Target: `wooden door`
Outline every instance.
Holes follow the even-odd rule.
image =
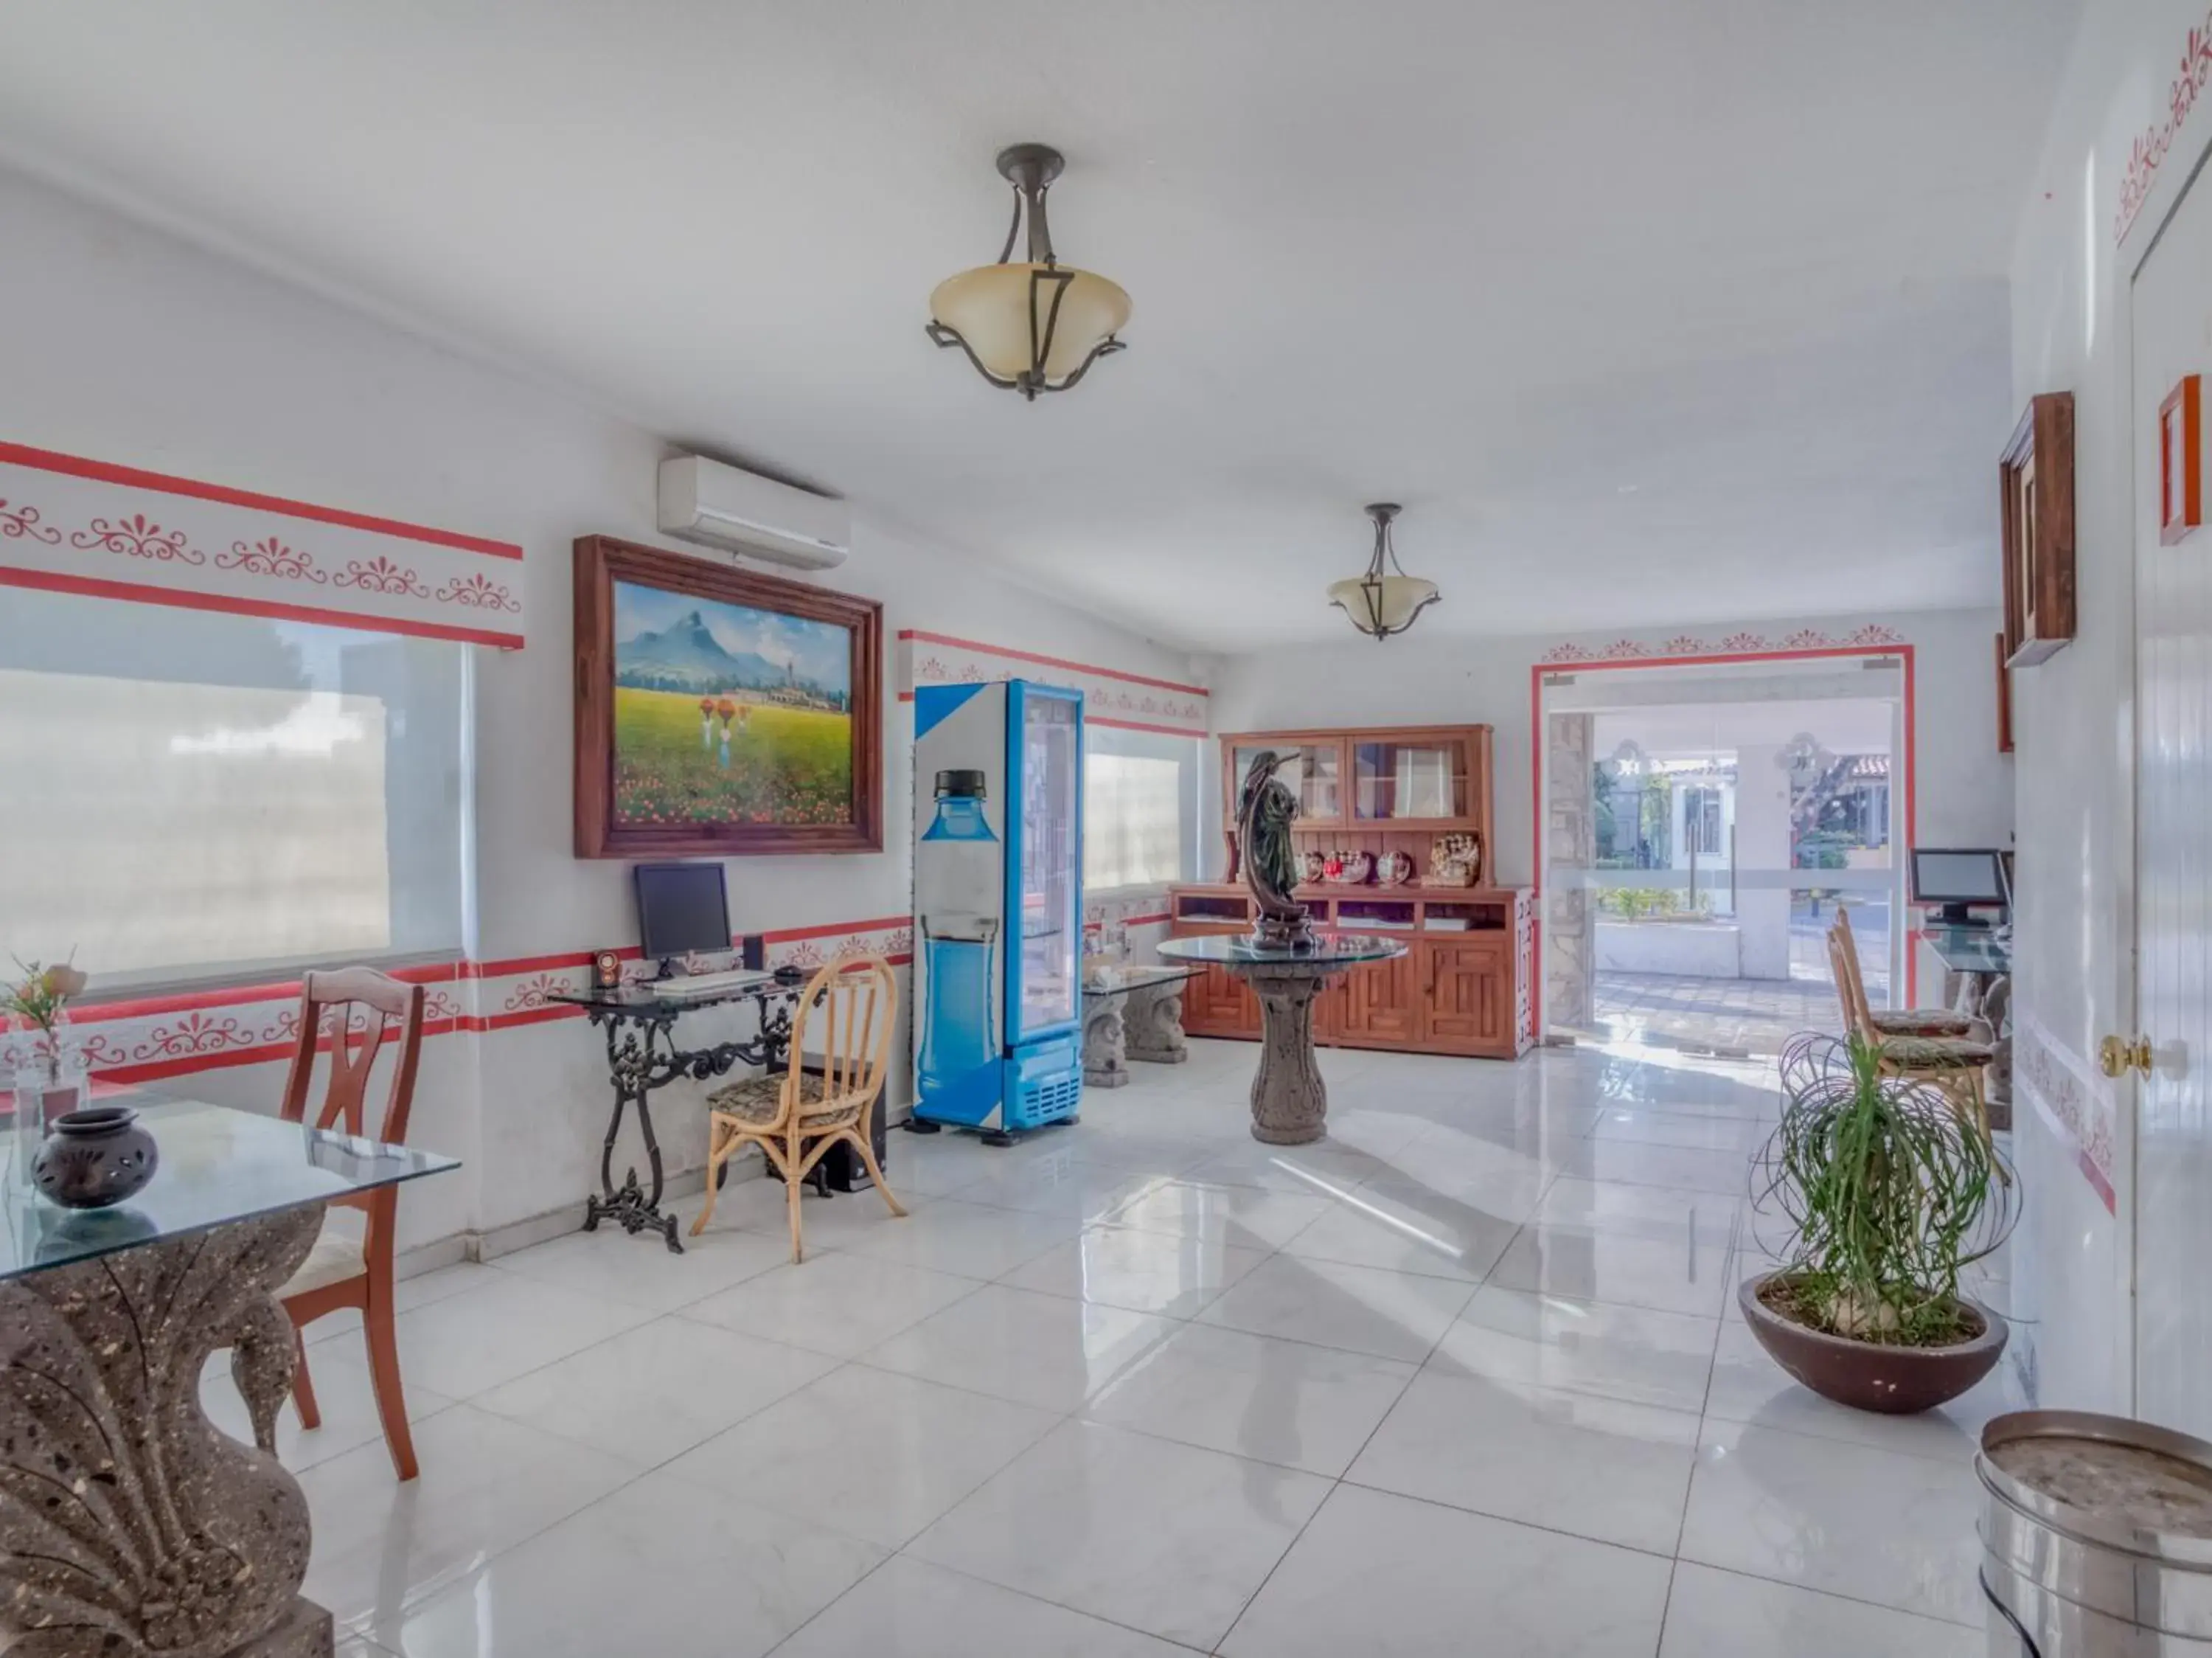
[[[1515,1047],[1513,984],[1510,940],[1498,938],[1447,942],[1424,942],[1413,957],[1424,972],[1419,1003],[1422,1039],[1432,1048],[1458,1051],[1513,1053]]]
[[[2212,937],[2203,903],[2212,869],[2205,832],[2212,775],[2212,526],[2163,545],[2160,509],[2160,406],[2185,374],[2212,374],[2212,307],[2204,277],[2212,267],[2212,190],[2200,178],[2182,199],[2132,284],[2132,447],[2136,600],[2136,1027],[2151,1043],[2153,1070],[2135,1083],[2134,1304],[2135,1415],[2191,1435],[2212,1435],[2212,1316],[2207,1315],[2203,1279],[2212,1249]],[[2114,1085],[2118,1153],[2124,1155],[2129,1084]],[[2130,1237],[2124,1164],[2116,1169],[2118,1235]],[[2195,460],[2206,460],[2201,432]]]
[[[1349,1045],[1408,1047],[1418,1045],[1420,1033],[1420,1005],[1416,986],[1420,953],[1418,947],[1402,957],[1351,969],[1323,998],[1330,1038]],[[1323,1005],[1316,1004],[1317,1019],[1323,1015]]]

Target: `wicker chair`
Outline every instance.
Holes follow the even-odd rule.
[[[1841,931],[1832,925],[1826,939],[1847,1030],[1875,1050],[1885,1074],[1924,1081],[1945,1093],[1962,1116],[1974,1125],[1985,1144],[1990,1143],[1990,1130],[1983,1083],[1984,1070],[1996,1057],[1990,1044],[1960,1038],[1884,1033],[1875,1023],[1860,975],[1856,954]],[[2000,1167],[2000,1177],[2010,1182]]]
[[[793,1028],[787,1071],[750,1078],[717,1090],[708,1097],[710,1135],[706,1203],[690,1231],[696,1236],[710,1223],[725,1164],[748,1144],[757,1143],[786,1184],[793,1263],[802,1260],[801,1191],[806,1177],[832,1145],[842,1142],[853,1146],[895,1217],[907,1214],[884,1180],[870,1140],[871,1114],[879,1102],[896,1011],[897,991],[890,965],[879,955],[848,957],[823,967],[805,989]],[[818,1041],[818,1071],[811,1075],[805,1068],[811,1037]]]
[[[1904,1009],[1868,1010],[1872,1027],[1889,1036],[1905,1036],[1970,1039],[1975,1036],[1974,1021],[1966,1014],[1941,1007]],[[1838,905],[1831,931],[1840,936],[1843,948],[1850,954],[1854,972],[1863,984],[1863,970],[1846,906]]]

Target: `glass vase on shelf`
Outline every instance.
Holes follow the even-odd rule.
[[[89,1058],[82,1045],[70,1037],[66,1013],[58,1016],[52,1028],[19,1028],[15,1034],[9,1178],[17,1187],[28,1189],[30,1160],[58,1118],[90,1103]]]

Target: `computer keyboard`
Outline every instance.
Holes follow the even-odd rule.
[[[648,988],[661,997],[678,999],[721,994],[732,991],[775,983],[773,973],[763,970],[743,969],[715,972],[672,977],[650,982]]]

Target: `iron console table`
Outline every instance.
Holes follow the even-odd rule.
[[[588,1198],[584,1231],[595,1231],[602,1219],[616,1221],[632,1235],[647,1229],[659,1233],[672,1253],[682,1253],[676,1216],[661,1212],[664,1167],[647,1102],[650,1093],[683,1077],[702,1082],[726,1073],[739,1063],[775,1070],[787,1064],[793,1004],[804,984],[778,981],[732,986],[726,992],[683,997],[665,997],[637,984],[552,993],[548,1000],[584,1008],[592,1024],[604,1027],[615,1103],[603,1145],[600,1196]],[[757,1007],[757,1035],[691,1051],[677,1046],[673,1027],[682,1015],[696,1009],[750,1001]],[[649,1192],[641,1188],[634,1165],[618,1188],[611,1179],[612,1155],[626,1109],[634,1102],[652,1176]]]

